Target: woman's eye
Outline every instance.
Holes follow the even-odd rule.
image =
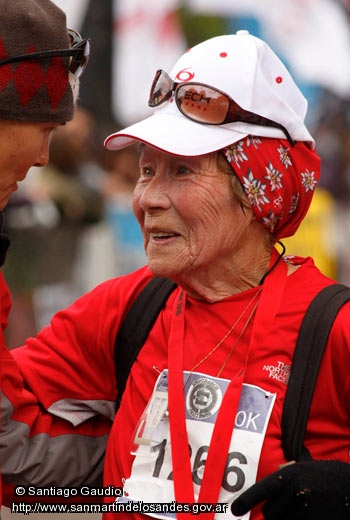
[[[144,166],[146,167],[141,167],[140,171],[141,173],[141,177],[149,177],[153,175],[153,171],[152,168],[148,167]]]
[[[180,175],[185,175],[191,173],[191,170],[186,166],[179,166],[177,169],[177,174]]]

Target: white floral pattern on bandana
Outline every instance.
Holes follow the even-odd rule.
[[[307,170],[303,173],[301,173],[302,181],[302,183],[307,193],[310,190],[314,190],[317,184],[317,182],[314,177],[315,176],[315,172],[310,172]]]
[[[269,199],[265,195],[266,188],[266,184],[264,184],[258,179],[254,177],[252,171],[248,168],[248,176],[243,178],[243,187],[245,191],[252,206],[256,205],[260,211],[263,204],[269,203]]]
[[[250,136],[222,150],[225,156],[241,183],[252,207],[256,218],[277,238],[282,238],[294,234],[309,207],[320,174],[320,161],[315,151],[308,148],[305,143],[297,143],[292,147],[286,140]]]

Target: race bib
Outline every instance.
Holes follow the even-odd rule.
[[[140,501],[147,503],[171,504],[175,502],[173,484],[170,437],[167,407],[168,371],[164,370],[157,380],[153,394],[137,426],[130,449],[135,456],[130,477],[125,481],[124,490],[125,496],[120,501]],[[254,385],[243,384],[240,400],[235,419],[235,426],[233,430],[218,502],[220,504],[229,504],[225,511],[219,508],[215,520],[233,520],[230,505],[236,497],[255,483],[259,460],[269,420],[274,404],[276,396]],[[204,472],[206,459],[215,422],[222,400],[230,381],[198,373],[184,372],[186,423],[189,444],[195,500],[197,501]],[[176,518],[176,512],[168,511],[145,513],[152,517],[162,519]],[[247,513],[241,520],[248,520],[251,513]]]

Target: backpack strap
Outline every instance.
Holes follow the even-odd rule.
[[[118,410],[131,368],[149,333],[161,310],[164,306],[168,298],[175,288],[176,284],[168,279],[157,277],[153,277],[139,294],[131,307],[118,332],[115,344],[115,367],[118,393],[116,404],[116,410]]]
[[[312,301],[308,308],[301,325],[295,350],[286,395],[282,418],[282,447],[287,461],[297,461],[303,458],[312,458],[303,444],[307,422],[315,386],[319,369],[332,325],[335,318],[342,305],[350,300],[350,288],[340,284],[333,284],[320,291]]]

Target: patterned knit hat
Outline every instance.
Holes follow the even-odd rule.
[[[1,65],[1,60],[12,57],[43,51],[66,49],[70,48],[70,43],[67,31],[65,13],[49,0],[0,0],[0,119],[42,122],[63,122],[73,119],[74,105],[78,95],[79,81],[69,70],[70,57],[50,57],[43,59],[23,60]]]

